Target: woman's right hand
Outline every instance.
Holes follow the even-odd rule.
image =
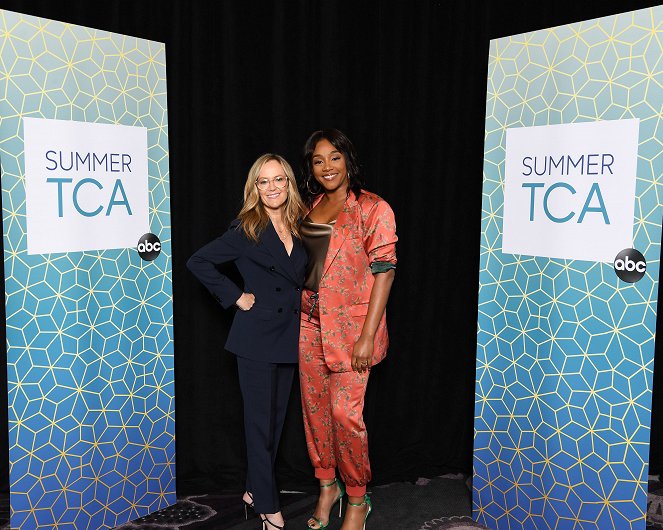
[[[249,311],[255,303],[255,296],[250,293],[243,293],[236,302],[236,304],[240,310],[245,311]]]

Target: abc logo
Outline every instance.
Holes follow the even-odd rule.
[[[136,248],[142,260],[151,261],[157,258],[161,250],[161,243],[158,237],[152,233],[147,233],[140,237]]]
[[[646,271],[646,261],[643,255],[638,251],[632,248],[627,248],[618,253],[614,261],[614,269],[618,277],[625,282],[632,283],[639,281],[644,275]]]

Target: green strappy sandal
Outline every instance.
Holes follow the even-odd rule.
[[[361,503],[354,503],[348,502],[348,505],[356,507],[361,507],[367,505],[368,505],[368,509],[365,516],[364,521],[363,530],[367,529],[366,528],[366,522],[368,518],[372,511],[372,504],[370,498],[366,493],[364,496],[364,501]]]
[[[321,488],[325,488],[330,487],[336,484],[339,486],[340,494],[338,498],[333,502],[330,508],[330,514],[331,512],[331,508],[339,501],[339,519],[342,515],[342,508],[343,504],[342,500],[345,494],[345,489],[344,484],[335,477],[334,481],[324,485],[320,485]],[[316,517],[312,515],[310,519],[313,519],[318,526],[316,527],[310,526],[307,522],[307,530],[323,530],[327,528],[329,524],[329,519],[326,524]]]

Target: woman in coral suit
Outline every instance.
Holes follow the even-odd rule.
[[[394,214],[387,202],[362,188],[355,148],[345,134],[335,129],[315,131],[304,146],[305,194],[310,210],[300,226],[300,232],[309,257],[302,297],[299,366],[305,430],[308,452],[320,485],[320,496],[314,513],[307,523],[310,529],[323,529],[328,526],[331,508],[338,501],[340,517],[344,497],[347,492],[348,502],[342,530],[363,529],[373,507],[365,488],[371,478],[366,427],[363,421],[364,396],[371,368],[385,357],[388,344],[385,309],[395,273],[396,262],[395,245],[397,240]]]

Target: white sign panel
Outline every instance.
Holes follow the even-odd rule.
[[[147,138],[147,129],[143,127],[30,118],[24,118],[25,177],[27,220],[27,254],[40,254],[135,247],[140,236],[149,231],[149,212]]]
[[[632,246],[639,123],[637,119],[578,123],[507,129],[506,146],[503,230],[503,252],[565,259],[612,262],[620,251]]]

